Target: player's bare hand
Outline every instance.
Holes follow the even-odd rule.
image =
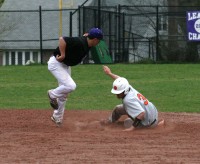
[[[84,33],[83,36],[87,37],[89,34],[90,33]]]
[[[104,65],[103,64],[103,68],[104,72],[108,75],[111,74],[111,71],[109,67]]]
[[[131,127],[124,130],[122,130],[126,132],[133,131],[135,129],[132,125]]]
[[[58,55],[56,57],[57,61],[62,62],[65,57],[66,56]]]

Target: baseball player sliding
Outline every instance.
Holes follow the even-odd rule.
[[[111,72],[110,68],[106,66],[102,66],[105,73],[113,79],[114,79],[113,86],[111,92],[117,96],[117,98],[122,99],[122,104],[116,106],[113,110],[110,117],[108,119],[104,120],[104,123],[113,123],[117,121],[122,115],[128,115],[128,116],[132,122],[132,125],[124,130],[125,131],[131,131],[137,128],[147,127],[151,127],[160,126],[164,124],[164,120],[158,121],[158,112],[155,106],[146,98],[140,93],[132,87],[126,79],[115,74]]]

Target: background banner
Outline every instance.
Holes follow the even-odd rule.
[[[200,11],[188,11],[187,14],[187,28],[188,40],[191,41],[200,41]]]

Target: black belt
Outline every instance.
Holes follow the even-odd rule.
[[[156,122],[156,118],[150,125],[151,126]]]

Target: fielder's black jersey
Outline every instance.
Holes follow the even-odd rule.
[[[64,41],[65,39],[66,45],[65,54],[65,58],[62,62],[69,66],[73,66],[78,64],[81,63],[81,62],[88,53],[90,49],[89,45],[88,47],[87,37],[83,37],[85,36],[81,37],[63,37]],[[53,53],[55,57],[61,54],[58,46]]]

